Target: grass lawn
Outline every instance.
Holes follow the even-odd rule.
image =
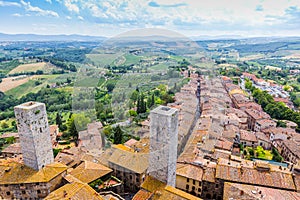
[[[247,151],[247,155],[244,154],[244,155],[246,158],[247,159],[256,158],[266,160],[272,160],[273,156],[272,151],[268,150],[264,150],[263,147],[259,146],[257,148],[247,147],[243,150],[246,150]],[[253,153],[251,156],[251,152],[254,152],[254,156]]]

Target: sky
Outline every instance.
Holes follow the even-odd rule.
[[[18,34],[19,33],[29,33],[49,35],[64,34],[74,34],[100,36],[112,37],[116,35],[127,31],[146,28],[155,28],[171,30],[187,36],[194,36],[209,35],[213,36],[220,35],[261,36],[300,36],[300,0],[4,0],[0,0],[0,33]]]

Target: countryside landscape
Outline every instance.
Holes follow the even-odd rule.
[[[106,0],[102,1],[86,0],[46,0],[42,1],[22,0],[0,0],[0,116],[0,199],[93,200],[300,200],[300,194],[300,2],[296,0],[223,0],[200,1],[186,0]]]

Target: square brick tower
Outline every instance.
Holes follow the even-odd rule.
[[[149,163],[148,174],[153,177],[161,181],[166,183],[171,186],[175,187],[176,177],[177,148],[178,144],[178,110],[164,106],[160,106],[150,112],[150,150]]]
[[[50,134],[47,116],[45,104],[36,102],[29,102],[19,105],[14,108],[15,115],[17,120],[17,124],[24,163],[28,166],[36,170],[40,170],[42,168],[46,165],[54,162],[54,159]]]

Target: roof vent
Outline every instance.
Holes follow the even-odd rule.
[[[12,169],[10,167],[6,167],[5,170],[5,172],[8,172]]]

